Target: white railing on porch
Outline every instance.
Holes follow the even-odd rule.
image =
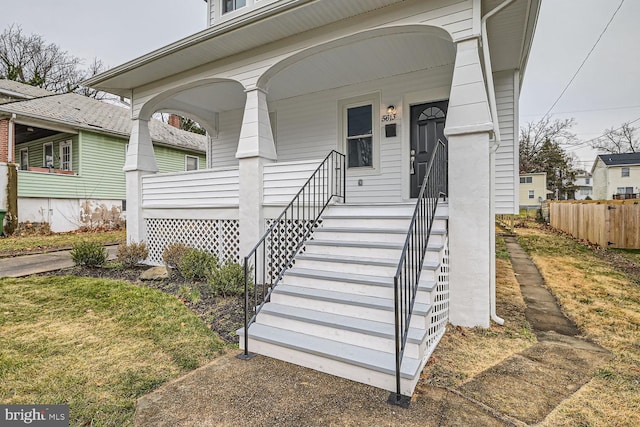
[[[221,206],[238,206],[239,200],[239,168],[224,168],[184,172],[149,175],[142,178],[142,203],[143,209],[172,208],[211,208]]]
[[[150,253],[148,261],[155,264],[161,264],[164,248],[171,243],[180,243],[214,253],[222,260],[240,261],[242,255],[239,251],[239,223],[238,219],[239,199],[239,171],[237,167],[150,175],[142,177],[142,205],[146,231],[146,239]],[[263,174],[264,186],[264,205],[270,207],[287,205],[319,165],[322,160],[310,160],[268,164],[264,168]]]

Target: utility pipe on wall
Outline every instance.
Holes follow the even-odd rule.
[[[494,132],[494,141],[490,148],[490,216],[495,222],[495,154],[501,143],[501,138],[498,119],[497,104],[495,94],[495,90],[488,39],[487,24],[488,19],[495,15],[515,1],[516,0],[506,0],[481,18],[481,32],[485,74],[490,111],[492,117]],[[495,246],[495,231],[493,225],[489,238],[489,250],[491,255],[490,268],[490,316],[493,321],[500,325],[504,325],[504,320],[497,315],[496,310],[496,287]]]
[[[15,141],[15,123],[16,115],[14,112],[9,119],[8,134],[8,143],[7,149],[8,151],[7,156],[8,156],[7,163],[14,163]]]

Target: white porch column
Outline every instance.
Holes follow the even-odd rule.
[[[277,159],[269,117],[266,95],[265,91],[256,87],[246,89],[246,101],[241,131],[236,156],[239,160],[239,174],[240,180],[239,199],[240,257],[246,256],[262,235],[264,228],[263,199],[263,166]]]
[[[490,182],[492,175],[490,168],[490,139],[493,126],[479,56],[477,38],[458,42],[445,133],[448,137],[449,187],[450,322],[455,325],[488,327],[490,323],[490,280],[492,256],[489,249],[490,233],[494,233],[494,221],[490,216]]]
[[[127,153],[124,168],[126,179],[126,188],[127,210],[126,214],[127,224],[127,243],[141,242],[146,240],[146,233],[143,216],[142,207],[142,178],[144,175],[153,174],[158,171],[149,129],[149,120],[135,119],[133,121]]]

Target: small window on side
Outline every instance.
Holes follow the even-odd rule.
[[[198,170],[199,168],[199,158],[195,156],[186,155],[185,158],[185,170],[187,171],[191,171]]]
[[[629,177],[630,175],[630,168],[626,167],[623,167],[621,170],[621,177]]]
[[[529,190],[528,193],[528,198],[530,199],[534,199],[535,195],[534,190]]]

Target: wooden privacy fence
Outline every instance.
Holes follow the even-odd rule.
[[[570,234],[574,237],[598,244],[602,247],[611,248],[640,249],[640,199],[633,200],[607,201],[566,201],[550,203],[550,226]]]

